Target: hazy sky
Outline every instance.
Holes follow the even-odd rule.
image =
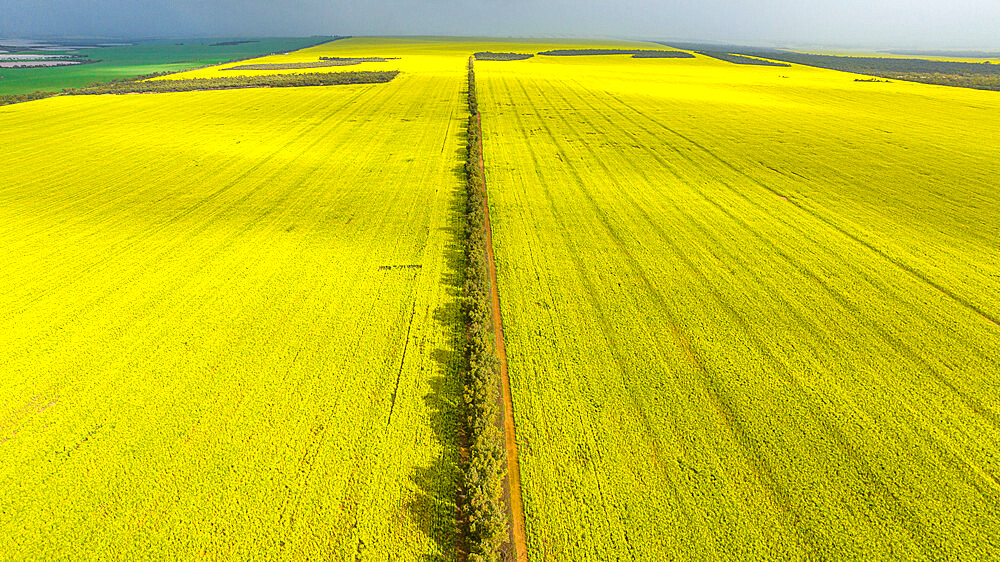
[[[868,46],[1000,48],[1000,0],[616,0],[81,0],[0,0],[0,36],[74,35],[131,37],[338,34],[347,35],[433,34],[509,36],[559,36],[688,39],[724,42]]]

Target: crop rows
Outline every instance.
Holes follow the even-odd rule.
[[[998,104],[984,95],[893,84],[890,92],[872,92],[836,73],[799,68],[724,67],[709,59],[653,65],[628,59],[569,65],[482,62],[477,66],[493,227],[532,559],[568,559],[991,558],[1000,550],[992,507],[1000,497],[1000,462],[993,449],[1000,438],[998,288],[996,163],[975,139],[996,135],[996,122],[984,116]]]
[[[190,81],[322,80],[323,73],[288,74],[269,65],[299,66],[321,60],[381,61],[394,80],[329,88],[271,88],[117,96],[61,96],[0,109],[5,164],[0,199],[0,425],[0,558],[177,557],[297,559],[498,559],[508,532],[503,497],[504,468],[487,231],[492,230],[516,425],[529,560],[800,559],[994,559],[1000,552],[995,508],[1000,498],[1000,195],[992,146],[1000,103],[987,93],[900,83],[857,83],[854,76],[814,68],[741,65],[633,44],[396,39],[346,39],[250,63],[201,69],[151,82],[169,90]],[[580,55],[654,53],[658,58],[518,55],[547,52]]]
[[[462,57],[449,74],[414,76],[390,84],[115,96],[65,96],[3,108],[4,182],[0,189],[0,332],[0,531],[6,540],[0,558],[144,558],[159,552],[178,558],[366,559],[452,557],[455,551],[462,363],[460,303],[462,188],[454,156],[461,148]]]

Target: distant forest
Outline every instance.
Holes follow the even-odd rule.
[[[289,74],[252,76],[237,76],[213,78],[198,78],[146,81],[126,81],[112,82],[74,90],[65,90],[64,94],[79,95],[177,92],[200,90],[317,86],[384,83],[390,81],[398,75],[398,71],[360,71],[352,72]]]
[[[789,67],[790,64],[746,56],[742,55],[732,54],[720,51],[697,51],[699,54],[735,64],[757,66]]]
[[[955,51],[933,50],[888,50],[883,52],[890,54],[908,56],[933,56],[959,58],[979,58],[990,59],[994,58],[1000,60],[1000,51],[979,51],[975,50]]]
[[[699,51],[724,52],[739,55],[764,58],[786,62],[882,78],[995,91],[1000,91],[1000,64],[993,64],[989,61],[978,63],[905,58],[838,56],[801,53],[782,50],[729,45],[714,45],[683,43],[669,43],[671,47]],[[953,52],[949,56],[959,56]]]

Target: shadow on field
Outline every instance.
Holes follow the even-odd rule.
[[[435,330],[452,336],[440,347],[431,352],[439,374],[430,380],[430,393],[424,397],[434,436],[442,452],[431,466],[417,468],[410,476],[416,490],[407,507],[412,522],[436,543],[439,552],[425,556],[424,560],[458,560],[457,497],[460,475],[460,404],[462,393],[462,383],[460,379],[462,324],[461,298],[464,281],[464,257],[462,243],[462,232],[464,212],[464,187],[459,182],[454,190],[449,212],[450,217],[446,247],[446,267],[442,274],[442,281],[446,287],[446,299],[432,314]],[[455,173],[464,178],[462,168],[458,167]]]

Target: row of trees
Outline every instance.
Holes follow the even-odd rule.
[[[534,55],[529,53],[499,52],[476,52],[474,56],[476,60],[495,61],[508,61],[525,60],[533,57]]]
[[[969,62],[904,58],[825,55],[778,50],[768,51],[748,49],[739,53],[751,56],[758,56],[788,62],[862,74],[890,73],[899,73],[957,75],[979,75],[983,74],[1000,75],[1000,65],[987,64],[989,61],[975,63]]]
[[[503,482],[506,475],[507,460],[500,426],[500,365],[495,346],[491,304],[491,282],[487,260],[485,179],[482,172],[481,123],[478,108],[474,67],[475,57],[470,57],[468,75],[468,107],[470,116],[467,131],[465,248],[466,272],[463,303],[466,330],[463,377],[464,386],[463,417],[468,453],[462,464],[463,473],[460,526],[469,552],[469,560],[475,562],[499,560],[501,546],[508,535],[509,524],[503,497]]]
[[[118,79],[103,83],[95,83],[85,88],[71,89],[64,89],[60,92],[47,92],[37,91],[33,93],[0,96],[0,106],[36,100],[59,95],[83,95],[178,92],[186,91],[271,87],[289,87],[384,83],[390,81],[398,75],[400,71],[359,71],[353,72],[318,73],[253,76],[238,76],[214,78],[201,78],[170,80],[144,81],[150,78],[171,74],[171,72],[154,73],[131,79]]]
[[[791,65],[786,63],[773,61],[760,58],[728,53],[723,51],[697,51],[699,54],[735,64],[757,66],[790,67]]]
[[[7,95],[0,95],[0,106],[37,100],[57,95],[55,92],[49,92],[38,91],[31,93]]]
[[[784,51],[776,51],[772,53],[748,51],[742,54],[753,56],[765,56],[776,60],[883,78],[986,90],[1000,91],[1000,65],[989,64],[988,61],[977,63],[920,59],[907,59],[883,57],[864,57],[808,54]]]
[[[785,63],[798,64],[888,79],[903,80],[941,85],[1000,91],[1000,64],[991,64],[991,61],[973,62],[922,59],[916,58],[872,57],[812,54],[776,49],[768,49],[734,45],[717,45],[692,43],[660,42],[665,45],[698,52],[721,59],[720,52],[728,56],[722,60],[738,61],[729,58],[740,56],[768,59]],[[947,54],[958,57],[961,53],[931,52],[925,54]],[[985,56],[992,53],[971,52],[965,54]],[[904,51],[900,54],[918,54]]]
[[[399,71],[387,71],[381,72],[361,71],[359,72],[313,73],[251,76],[231,76],[215,78],[200,78],[169,80],[112,82],[74,90],[64,90],[64,93],[80,95],[177,92],[199,90],[234,89],[244,88],[275,87],[325,86],[336,85],[382,83],[390,81],[398,75]]]
[[[991,61],[971,62],[909,58],[826,55],[734,45],[667,42],[658,42],[671,47],[698,52],[721,59],[720,53],[733,57],[740,56],[811,66],[887,79],[903,80],[933,84],[987,90],[1000,91],[1000,64],[991,64]],[[962,52],[930,51],[924,55],[938,54],[961,57]],[[963,53],[968,56],[986,56],[998,53],[976,51]],[[912,51],[895,51],[902,54],[919,54]],[[723,59],[734,63],[738,60]]]

